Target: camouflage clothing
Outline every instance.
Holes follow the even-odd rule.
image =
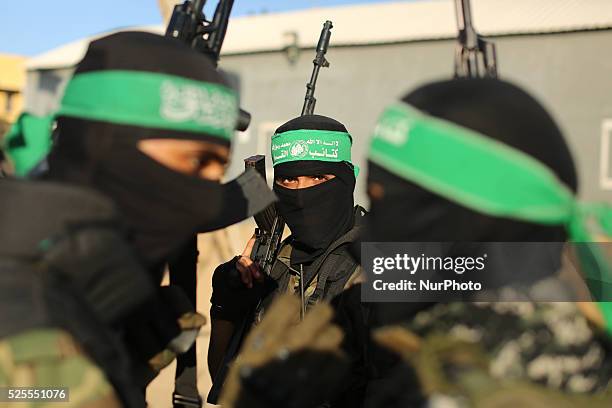
[[[422,338],[442,336],[470,344],[477,344],[487,357],[489,375],[494,379],[525,381],[572,394],[588,394],[605,391],[612,386],[612,341],[603,334],[593,329],[574,303],[565,302],[547,303],[521,302],[501,303],[460,303],[438,304],[417,314],[407,327]]]
[[[101,370],[86,356],[79,346],[69,334],[60,330],[48,329],[28,330],[0,341],[0,387],[68,387],[69,402],[16,402],[6,407],[25,408],[52,407],[109,408],[120,407],[121,405],[112,387]]]

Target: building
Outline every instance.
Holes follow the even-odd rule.
[[[318,101],[316,112],[332,116],[346,123],[355,140],[355,158],[362,167],[370,133],[382,108],[412,88],[426,81],[452,76],[456,31],[456,23],[453,0],[429,0],[313,9],[301,11],[233,18],[228,30],[221,67],[237,75],[243,107],[252,113],[253,121],[249,130],[239,136],[234,151],[235,159],[229,171],[235,175],[241,170],[241,158],[256,153],[267,153],[270,135],[277,125],[300,113],[307,81],[311,74],[313,53],[323,22],[328,19],[334,22],[331,47],[328,56],[332,68],[321,71],[316,94]],[[497,44],[499,75],[528,89],[548,107],[567,135],[578,165],[583,199],[612,200],[611,136],[612,132],[612,20],[612,2],[605,0],[472,0],[474,19],[477,30]],[[40,114],[54,108],[72,68],[84,53],[87,39],[51,51],[28,62],[27,106]],[[358,201],[365,202],[363,178],[358,183]],[[149,31],[163,33],[163,27],[144,27]]]
[[[8,130],[8,126],[16,120],[22,109],[23,101],[23,96],[22,94],[26,79],[25,64],[26,59],[24,57],[13,55],[0,54],[0,137]]]

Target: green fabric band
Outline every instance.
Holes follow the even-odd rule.
[[[466,128],[428,115],[404,103],[396,103],[385,110],[378,122],[370,148],[369,159],[383,168],[430,191],[473,210],[490,215],[549,225],[564,225],[572,241],[586,243],[595,241],[587,224],[594,223],[598,232],[612,237],[612,208],[604,204],[586,204],[578,202],[572,193],[549,168],[525,153]],[[587,245],[581,259],[586,278],[598,288],[591,287],[593,295],[600,300],[612,300],[612,274],[604,256],[596,245]]]
[[[13,125],[2,141],[2,147],[13,166],[16,177],[25,177],[37,164],[41,162],[48,153],[51,147],[51,134],[54,121],[53,116],[37,117],[23,112]]]
[[[224,140],[231,141],[238,115],[238,101],[236,93],[229,88],[222,85],[207,83],[165,74],[136,71],[98,71],[74,75],[67,86],[59,111],[49,117],[37,117],[24,113],[10,130],[3,142],[3,147],[14,166],[16,175],[23,177],[48,154],[51,147],[51,128],[56,116],[67,116],[127,125],[207,134]]]
[[[165,74],[137,71],[97,71],[74,75],[67,87],[57,116],[68,116],[150,128],[157,128],[188,132],[205,133],[227,140],[232,140],[238,112],[238,100],[234,91],[227,87]]]
[[[599,302],[598,305],[600,312],[601,312],[604,319],[604,323],[606,328],[608,332],[612,334],[612,302]]]
[[[271,150],[273,166],[286,162],[310,160],[332,162],[347,162],[353,166],[355,170],[355,176],[358,176],[359,168],[352,163],[351,156],[352,138],[349,133],[337,131],[315,130],[299,129],[276,134],[272,137],[271,146]]]
[[[456,124],[429,116],[405,104],[397,103],[385,110],[375,130],[370,148],[369,159],[385,169],[444,197],[474,210],[494,216],[507,217],[542,224],[567,226],[573,240],[577,242],[591,242],[592,238],[581,221],[586,217],[596,217],[603,232],[612,233],[612,210],[609,206],[578,203],[572,193],[555,175],[549,168],[527,154]]]

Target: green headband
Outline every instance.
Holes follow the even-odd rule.
[[[13,166],[16,177],[25,177],[49,152],[51,145],[51,135],[54,119],[52,116],[38,117],[23,112],[18,119],[5,136],[2,143],[2,147]]]
[[[549,225],[564,225],[572,242],[595,242],[587,226],[593,220],[602,233],[612,237],[612,209],[606,205],[586,204],[578,202],[572,193],[547,166],[525,153],[456,124],[429,116],[404,103],[396,103],[385,110],[377,125],[370,148],[369,160],[395,174],[443,197],[473,210],[490,215]],[[612,274],[599,249],[593,246],[584,266],[587,279],[599,285],[593,294],[597,299],[612,298]]]
[[[354,165],[351,160],[352,137],[346,132],[336,131],[299,129],[276,134],[272,137],[271,146],[271,150],[273,166],[283,163],[296,161],[311,160],[331,162],[346,162],[355,168],[355,176],[357,177],[359,170],[358,166]]]
[[[203,82],[171,75],[151,72],[110,70],[90,72],[75,75],[69,83],[64,94],[58,116],[68,116],[150,128],[157,128],[188,132],[205,133],[230,141],[233,135],[238,113],[238,101],[235,92],[223,85]]]
[[[429,116],[405,104],[395,104],[386,109],[379,121],[373,137],[369,157],[371,161],[384,168],[431,191],[471,209],[494,216],[505,217],[542,224],[567,226],[572,240],[579,242],[589,242],[593,239],[584,227],[584,216],[596,216],[605,232],[612,233],[612,212],[608,206],[579,204],[572,193],[555,175],[549,168],[527,154],[468,129],[449,122]]]
[[[133,71],[108,70],[84,73],[75,75],[68,84],[58,112],[53,115],[41,118],[26,114],[22,115],[6,136],[3,148],[13,163],[17,176],[25,176],[51,149],[51,126],[57,116],[66,116],[136,126],[206,134],[230,141],[233,136],[238,113],[238,104],[237,95],[229,88],[218,84],[208,83],[160,73]]]

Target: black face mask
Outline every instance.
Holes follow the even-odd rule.
[[[371,162],[369,168],[368,182],[379,184],[384,187],[384,194],[382,198],[371,201],[364,241],[377,242],[507,242],[522,241],[530,242],[564,241],[561,227],[549,227],[503,218],[488,216],[469,209],[439,196],[415,184],[390,173]]]
[[[349,185],[338,176],[328,181],[312,187],[301,189],[289,189],[276,184],[273,188],[279,199],[277,205],[280,213],[291,230],[295,243],[306,251],[324,250],[335,240],[351,228],[353,217],[353,185]]]
[[[162,261],[175,250],[180,247],[196,233],[208,232],[228,226],[241,221],[261,210],[274,201],[274,196],[261,177],[252,171],[247,172],[232,182],[223,184],[177,173],[160,164],[134,147],[126,147],[115,151],[97,166],[91,181],[96,187],[111,197],[117,204],[125,218],[131,233],[132,244],[144,262],[149,266],[153,266]]]

